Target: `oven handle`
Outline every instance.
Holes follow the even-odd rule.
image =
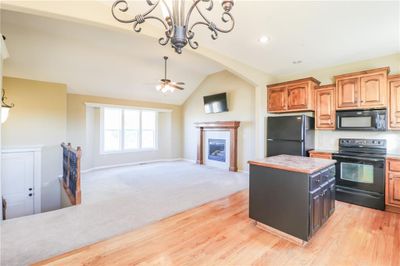
[[[338,155],[333,155],[333,158],[337,157],[340,158],[353,159],[369,161],[378,162],[383,162],[386,160],[384,159],[374,159],[363,157],[350,156]]]

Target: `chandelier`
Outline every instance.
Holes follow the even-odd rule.
[[[218,27],[214,22],[207,18],[199,7],[199,3],[203,2],[207,3],[206,11],[211,11],[213,8],[213,0],[192,0],[191,6],[186,11],[185,6],[185,0],[145,0],[149,7],[149,9],[145,12],[137,15],[130,19],[124,19],[117,16],[116,9],[123,13],[128,11],[128,4],[126,0],[118,0],[113,3],[111,11],[113,16],[118,22],[132,24],[134,32],[140,32],[141,30],[140,24],[144,23],[148,19],[157,20],[164,26],[165,32],[165,36],[158,39],[160,45],[165,45],[171,42],[171,45],[179,55],[182,53],[182,48],[189,44],[192,49],[198,49],[199,43],[193,40],[195,34],[193,30],[196,27],[201,25],[207,27],[211,32],[211,38],[215,41],[218,37],[218,32],[227,33],[233,30],[235,23],[233,16],[230,12],[234,4],[234,0],[220,0],[224,11],[221,16],[222,22],[228,24],[229,27],[225,28]],[[201,20],[196,22],[190,22],[193,11],[197,11],[201,18]],[[160,18],[151,14],[159,5],[164,18]]]

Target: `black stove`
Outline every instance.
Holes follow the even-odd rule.
[[[333,155],[333,159],[337,160],[336,169],[336,199],[342,201],[382,210],[385,208],[384,198],[385,188],[385,156],[387,152],[386,144],[386,140],[382,139],[339,139],[339,152]]]

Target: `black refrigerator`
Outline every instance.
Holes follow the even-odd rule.
[[[304,156],[308,156],[308,151],[314,149],[314,118],[306,115],[299,115],[295,116],[285,116],[267,117],[267,157],[282,154]]]

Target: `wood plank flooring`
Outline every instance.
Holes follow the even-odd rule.
[[[385,265],[400,266],[400,214],[389,213],[340,202],[336,202],[336,210],[330,219],[309,243],[306,247],[301,247],[264,231],[256,227],[253,221],[248,218],[248,190],[244,190],[229,197],[200,206],[131,232],[69,252],[65,254],[37,263],[36,265],[291,265]]]

